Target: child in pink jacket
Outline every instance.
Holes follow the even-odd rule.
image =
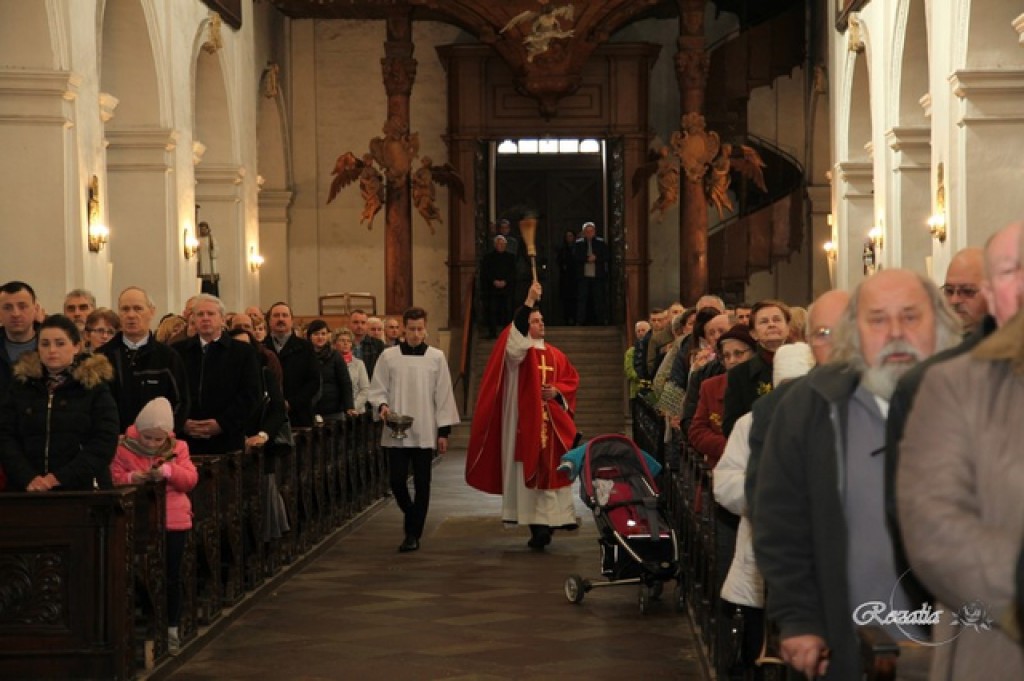
[[[169,640],[169,649],[173,654],[181,647],[178,635],[182,596],[181,592],[180,569],[186,538],[192,526],[191,502],[187,494],[197,483],[197,472],[190,459],[187,443],[176,439],[173,432],[173,410],[167,398],[159,397],[148,402],[120,440],[111,468],[114,485],[140,484],[150,481],[166,480],[166,558]]]

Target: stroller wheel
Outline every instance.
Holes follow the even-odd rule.
[[[643,615],[647,614],[650,608],[650,602],[651,598],[649,588],[645,585],[641,583],[639,590],[639,595],[638,602],[640,614]]]
[[[663,582],[657,581],[651,585],[650,590],[650,597],[652,600],[656,600],[660,598],[663,592]]]
[[[686,604],[685,591],[681,580],[677,582],[674,592],[675,608],[677,612],[684,612],[686,609]]]
[[[564,584],[564,592],[567,599],[570,603],[578,604],[582,602],[586,592],[584,580],[578,575],[569,575]]]

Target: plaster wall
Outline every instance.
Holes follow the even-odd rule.
[[[386,97],[379,64],[384,55],[385,27],[383,22],[299,20],[291,22],[291,81],[293,89],[293,156],[295,195],[289,239],[290,267],[289,290],[296,314],[315,314],[319,294],[334,292],[369,292],[377,297],[379,312],[383,312],[386,288],[384,265],[385,232],[383,211],[376,216],[372,229],[358,223],[363,204],[357,182],[347,186],[330,206],[326,202],[336,157],[349,150],[359,156],[366,152],[371,138],[381,136],[386,114]],[[420,154],[441,165],[449,159],[442,136],[447,127],[446,76],[432,46],[455,41],[461,32],[456,27],[432,22],[415,22],[413,36],[417,69],[410,102],[411,130],[419,133]],[[430,329],[447,327],[447,191],[439,187],[436,200],[445,222],[432,233],[421,216],[413,210],[413,303],[427,309]],[[301,100],[313,105],[297,106]]]

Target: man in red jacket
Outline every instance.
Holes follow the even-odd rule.
[[[541,551],[550,542],[553,529],[574,529],[578,524],[568,478],[556,471],[560,457],[574,445],[577,434],[573,418],[579,374],[563,353],[545,342],[543,316],[535,306],[542,296],[540,283],[533,282],[524,304],[515,314],[513,322],[500,336],[486,368],[473,420],[466,466],[466,479],[471,486],[489,493],[503,495],[503,520],[507,523],[528,524],[531,531],[530,548]]]

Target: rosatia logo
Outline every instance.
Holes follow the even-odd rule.
[[[957,611],[948,611],[941,609],[935,609],[929,604],[923,602],[917,610],[900,610],[893,607],[893,600],[900,583],[910,570],[903,573],[890,593],[889,604],[882,601],[870,601],[859,605],[851,612],[854,623],[860,626],[872,624],[883,626],[893,625],[910,640],[926,646],[938,646],[952,642],[970,628],[978,632],[991,630],[994,621],[989,617],[985,604],[980,601],[972,601],[963,605]],[[920,627],[940,624],[946,620],[952,628],[953,634],[941,640],[932,640],[924,637]]]

